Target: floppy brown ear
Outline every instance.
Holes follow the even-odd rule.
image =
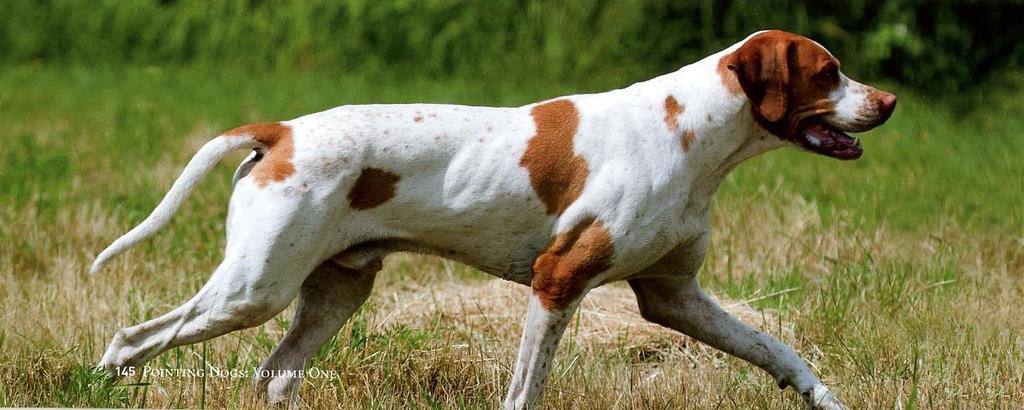
[[[782,120],[788,111],[789,103],[788,87],[790,82],[789,58],[792,42],[786,39],[777,39],[768,37],[749,40],[732,55],[728,68],[736,73],[740,84],[756,108],[757,112],[766,120],[773,123]]]

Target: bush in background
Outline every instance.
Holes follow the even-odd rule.
[[[947,92],[974,84],[998,68],[1020,66],[1024,58],[1024,1],[987,2],[923,1],[919,0],[824,2],[768,1],[612,1],[586,0],[563,2],[523,0],[458,1],[372,0],[327,1],[199,0],[70,0],[66,1],[4,0],[0,17],[0,60],[15,64],[42,62],[48,64],[208,64],[246,67],[253,70],[283,69],[366,70],[438,76],[458,75],[523,78],[566,79],[606,78],[618,82],[638,79],[678,68],[762,28],[782,28],[817,39],[839,56],[851,73],[870,79],[884,77],[923,89]]]

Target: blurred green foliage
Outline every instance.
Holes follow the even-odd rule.
[[[394,71],[429,76],[481,76],[505,79],[541,78],[558,79],[589,77],[636,80],[678,68],[763,28],[779,28],[803,34],[822,42],[842,60],[849,74],[868,79],[884,77],[923,89],[947,91],[974,85],[994,69],[1022,64],[1024,55],[1024,1],[926,1],[922,0],[819,2],[733,0],[672,2],[663,0],[635,1],[580,0],[574,1],[491,0],[485,1],[350,0],[346,1],[174,0],[0,0],[0,59],[14,64],[37,62],[65,64],[170,64],[231,65],[257,70],[289,69]]]

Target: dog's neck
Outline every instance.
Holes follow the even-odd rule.
[[[705,208],[729,172],[746,159],[785,146],[784,142],[757,124],[751,112],[749,99],[743,94],[733,94],[723,83],[717,68],[720,58],[731,50],[726,50],[673,72],[631,86],[620,91],[634,104],[650,108],[649,114],[640,121],[660,123],[663,127],[648,127],[659,133],[669,129],[666,118],[666,98],[671,95],[682,109],[675,122],[678,126],[673,132],[673,141],[681,141],[683,133],[691,131],[696,135],[687,150],[679,150],[679,159],[672,179],[678,182],[678,187],[687,198],[687,207]]]

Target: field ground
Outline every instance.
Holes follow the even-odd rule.
[[[771,153],[741,166],[725,183],[715,203],[713,248],[701,274],[702,283],[745,319],[794,345],[852,408],[1014,408],[1024,401],[1024,146],[1024,75],[1009,74],[966,95],[937,99],[899,90],[900,104],[890,124],[865,136],[866,157],[850,164],[792,151]],[[346,103],[422,101],[517,105],[561,94],[627,85],[603,80],[554,85],[285,72],[257,75],[199,69],[18,66],[0,68],[0,122],[5,143],[0,160],[0,406],[191,407],[243,407],[257,400],[246,378],[149,375],[110,386],[89,371],[118,327],[134,324],[168,311],[194,294],[219,260],[231,174],[242,153],[216,167],[168,228],[91,278],[85,271],[93,256],[149,212],[199,145],[220,131],[249,122],[284,119]],[[305,403],[314,408],[497,407],[510,378],[527,289],[495,280],[464,266],[427,257],[402,255],[389,258],[369,303],[316,357],[314,366],[330,377],[309,377],[302,390]],[[779,391],[765,373],[686,338],[643,322],[627,287],[609,286],[592,293],[562,342],[543,405],[547,408],[801,408],[795,393]],[[250,371],[272,348],[291,317],[287,311],[264,326],[169,352],[149,363],[159,369],[232,369]]]

